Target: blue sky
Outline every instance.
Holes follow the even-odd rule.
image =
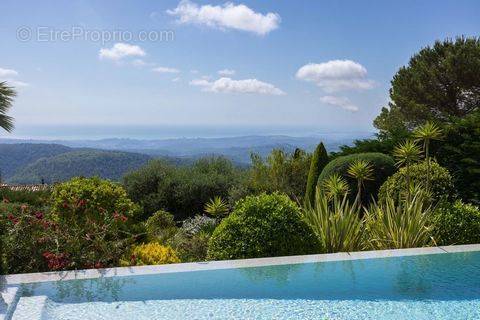
[[[461,35],[478,36],[480,28],[480,1],[236,1],[228,3],[224,1],[25,1],[3,0],[0,4],[0,78],[16,86],[19,93],[12,112],[20,132],[30,127],[33,135],[41,135],[41,126],[119,126],[213,126],[310,127],[320,131],[357,131],[372,130],[371,121],[388,101],[389,82],[399,67],[406,64],[413,53],[437,40]],[[100,32],[111,35],[113,30],[131,33],[134,39],[115,39],[103,42],[91,38]],[[174,36],[164,41],[142,41],[138,38],[141,32],[153,32],[159,36]],[[85,33],[72,39],[74,30]],[[58,32],[64,32],[66,39],[59,39]],[[48,34],[57,32],[57,38]]]

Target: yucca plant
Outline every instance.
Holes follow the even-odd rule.
[[[16,95],[15,90],[11,87],[8,86],[6,82],[0,82],[0,127],[4,129],[5,131],[10,132],[12,131],[14,127],[13,118],[7,115],[7,111],[8,112],[12,105],[13,99]]]
[[[404,165],[406,168],[406,182],[407,200],[409,200],[411,196],[411,192],[412,186],[411,187],[410,166],[419,160],[421,155],[421,150],[414,140],[407,140],[394,148],[393,153],[394,158],[398,161],[396,163],[399,167]]]
[[[216,217],[219,217],[228,214],[229,210],[229,207],[227,202],[220,197],[218,196],[213,197],[215,198],[208,200],[210,201],[205,204],[204,210],[206,213]]]
[[[365,181],[369,180],[373,180],[373,168],[371,164],[367,161],[361,159],[357,159],[350,164],[347,170],[347,174],[351,177],[357,180],[357,190],[356,201],[361,208],[361,192]]]
[[[423,149],[425,153],[425,157],[427,162],[427,176],[426,187],[428,190],[430,183],[430,173],[431,165],[429,151],[429,145],[432,140],[442,140],[442,130],[435,124],[431,122],[428,122],[414,130],[413,135],[416,141],[423,141]]]
[[[314,205],[304,208],[303,213],[304,220],[309,224],[320,242],[323,250],[328,253],[355,251],[364,249],[364,241],[363,220],[359,218],[359,210],[356,203],[352,204],[348,201],[348,195],[346,194],[342,197],[334,197],[333,201],[329,201],[327,197],[319,187],[317,190]]]
[[[330,176],[324,180],[323,185],[323,191],[328,200],[332,200],[336,198],[342,197],[350,192],[348,184],[338,173],[335,173]]]
[[[422,247],[435,243],[431,235],[432,229],[430,221],[433,210],[427,200],[428,194],[423,190],[416,186],[414,196],[410,199],[405,199],[398,201],[389,196],[380,203],[374,202],[365,212],[366,224],[369,236],[369,241],[372,248],[377,249],[393,249]]]

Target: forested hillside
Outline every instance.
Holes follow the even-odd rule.
[[[39,183],[43,180],[47,183],[52,183],[67,180],[76,176],[86,176],[84,177],[98,176],[106,179],[119,180],[125,173],[138,168],[146,164],[151,158],[147,155],[132,153],[113,151],[91,150],[86,149],[67,152],[52,157],[40,158],[19,171],[12,177],[7,180],[11,183]]]

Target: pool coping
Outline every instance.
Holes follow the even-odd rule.
[[[367,259],[436,254],[454,253],[463,252],[480,251],[480,244],[445,246],[402,249],[383,250],[352,252],[341,252],[337,253],[259,258],[249,259],[215,261],[143,266],[127,267],[119,267],[99,269],[73,270],[69,271],[36,273],[16,274],[0,276],[0,282],[4,285],[15,285],[27,283],[91,279],[110,277],[116,277],[145,275],[212,270],[269,266],[336,261],[346,261]]]

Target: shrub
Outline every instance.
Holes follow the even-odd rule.
[[[336,173],[342,176],[349,184],[351,192],[351,201],[358,192],[357,187],[357,181],[353,178],[349,176],[347,172],[350,165],[356,161],[361,160],[369,163],[373,168],[372,180],[365,181],[361,202],[365,204],[370,202],[372,198],[376,198],[380,187],[387,178],[395,172],[395,164],[393,160],[390,156],[380,153],[359,153],[336,158],[327,164],[320,175],[318,181],[318,186],[321,187],[327,178]]]
[[[431,160],[430,177],[430,181],[429,194],[430,192],[432,202],[435,203],[444,198],[451,199],[455,197],[455,191],[452,178],[448,170],[442,167],[435,162]],[[382,201],[386,199],[389,194],[393,199],[397,199],[406,193],[406,180],[407,168],[404,167],[387,179],[387,180],[381,187],[379,191],[379,199]],[[410,178],[413,185],[421,186],[425,186],[427,178],[427,165],[426,161],[424,161],[410,166]]]
[[[218,223],[215,219],[198,215],[193,218],[188,219],[183,222],[182,226],[171,240],[171,244],[176,250],[182,261],[190,262],[193,261],[202,261],[206,260],[207,256],[208,242]]]
[[[364,241],[363,222],[359,215],[359,207],[355,204],[351,205],[347,198],[347,193],[342,196],[334,195],[330,197],[323,194],[320,188],[317,188],[316,198],[313,206],[307,205],[303,212],[304,219],[311,227],[318,239],[321,245],[322,251],[329,253],[339,252],[358,251],[364,249]],[[329,202],[329,198],[333,199],[333,203]]]
[[[0,206],[0,224],[4,234],[0,240],[4,243],[0,248],[3,252],[2,256],[4,260],[4,269],[5,273],[18,273],[48,271],[46,260],[42,254],[54,246],[54,239],[53,234],[55,226],[54,222],[49,218],[48,214],[35,208],[23,204],[9,203],[2,203]]]
[[[480,243],[480,209],[474,205],[466,204],[459,200],[453,203],[442,203],[434,213],[434,232],[436,241],[440,245],[448,245],[463,244]]]
[[[410,248],[426,246],[433,243],[432,235],[431,218],[432,211],[430,206],[426,205],[426,197],[428,196],[425,191],[417,187],[414,191],[412,199],[398,202],[391,197],[382,200],[378,203],[372,204],[365,212],[366,225],[370,244],[374,249],[393,249]]]
[[[133,235],[129,231],[130,222],[135,216],[139,209],[126,195],[125,190],[119,185],[109,181],[96,178],[74,178],[69,181],[55,186],[52,195],[52,215],[56,225],[56,240],[58,247],[52,253],[56,256],[48,255],[55,260],[60,256],[69,261],[64,268],[96,268],[117,265],[126,248],[133,239]]]
[[[178,255],[182,261],[187,262],[191,262],[204,261],[207,259],[207,255],[208,245],[211,234],[205,231],[201,231],[193,235],[187,233],[183,230],[181,228],[170,241],[171,244],[175,249]]]
[[[306,189],[307,178],[310,166],[311,156],[302,150],[298,149],[291,153],[286,152],[280,149],[275,149],[264,159],[258,154],[251,154],[252,165],[249,170],[245,188],[244,186],[244,195],[279,192],[287,194],[291,198],[297,200],[302,201],[304,197]]]
[[[308,174],[305,198],[312,206],[315,200],[316,189],[318,178],[325,166],[328,164],[329,160],[328,154],[323,143],[317,144],[317,146],[312,156],[309,172]]]
[[[227,198],[230,190],[237,182],[239,178],[239,172],[228,159],[220,157],[198,159],[192,166],[175,167],[160,160],[154,160],[144,167],[124,177],[124,185],[131,199],[143,207],[143,218],[147,218],[154,212],[158,210],[165,210],[173,214],[177,222],[193,216],[197,213],[203,211],[205,203],[216,196]]]
[[[190,235],[194,235],[198,233],[203,231],[211,234],[214,230],[217,225],[216,219],[210,218],[202,215],[198,215],[193,218],[190,218],[184,221],[182,225],[182,230]]]
[[[257,196],[249,196],[237,202],[234,211],[226,218],[220,224],[215,230],[209,242],[208,259],[234,259],[303,254],[307,254],[317,252],[320,244],[309,226],[302,220],[300,208],[285,195],[274,193],[270,195],[264,194]]]
[[[148,218],[145,224],[145,228],[147,233],[147,236],[150,241],[158,241],[161,243],[165,243],[169,239],[173,237],[177,231],[176,223],[175,223],[173,215],[163,210],[158,210],[160,211],[155,212],[152,216]]]
[[[437,157],[439,164],[447,168],[454,178],[454,183],[460,197],[465,201],[474,203],[480,205],[480,129],[480,110],[478,107],[477,110],[464,118],[456,118],[448,122],[444,129],[445,133],[444,138],[441,143],[437,143],[438,147],[433,149],[433,154]]]
[[[39,190],[40,191],[21,190],[15,191],[8,188],[0,188],[0,200],[4,200],[6,202],[26,204],[33,206],[39,207],[44,206],[46,202],[48,202],[51,193],[51,189]]]
[[[180,260],[173,249],[167,246],[164,246],[156,242],[150,242],[150,243],[138,245],[134,246],[131,252],[129,259],[124,259],[121,261],[121,265],[126,266],[159,265],[162,264],[166,264],[179,263]]]

